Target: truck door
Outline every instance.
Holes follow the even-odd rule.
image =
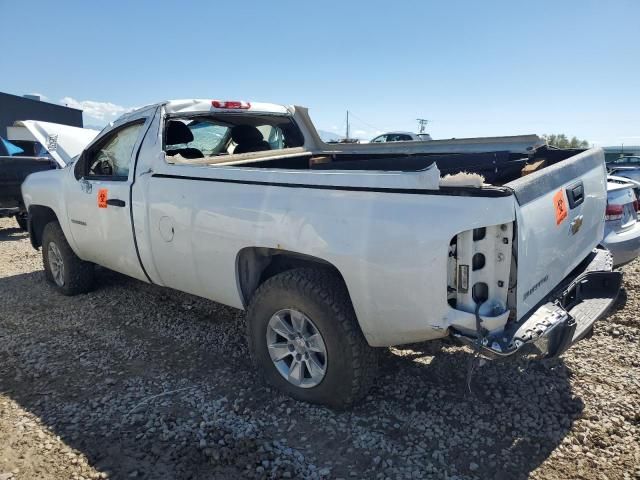
[[[97,140],[85,150],[77,162],[65,190],[65,198],[71,231],[79,256],[84,259],[136,278],[146,280],[137,255],[133,234],[131,217],[130,192],[133,179],[135,157],[151,119],[147,117],[127,122],[115,127]]]

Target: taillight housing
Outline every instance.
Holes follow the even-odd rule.
[[[484,317],[500,318],[500,321],[506,321],[509,314],[509,302],[510,284],[515,283],[516,272],[511,272],[514,259],[514,223],[510,222],[504,224],[490,225],[463,231],[454,236],[449,243],[447,265],[447,301],[452,308],[468,314],[457,318],[462,322],[470,322],[463,328],[477,329],[475,312]],[[498,327],[494,325],[488,329],[492,330]]]
[[[227,101],[213,100],[211,103],[214,108],[229,109],[249,109],[251,106],[250,102],[238,101]]]
[[[623,215],[623,206],[614,204],[607,204],[605,215],[605,220],[609,221],[613,221],[622,219]],[[638,202],[636,201],[634,204]]]

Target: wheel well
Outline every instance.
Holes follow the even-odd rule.
[[[256,290],[263,282],[279,273],[296,268],[309,267],[319,267],[333,270],[344,283],[344,279],[337,268],[330,263],[320,258],[290,251],[276,249],[256,247],[249,247],[240,251],[237,257],[236,268],[238,286],[244,307],[246,308]]]
[[[54,211],[48,207],[37,205],[29,207],[29,228],[31,243],[34,248],[37,249],[42,245],[42,234],[45,227],[49,222],[58,220]]]

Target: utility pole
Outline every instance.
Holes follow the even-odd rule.
[[[419,118],[417,120],[419,124],[419,133],[424,133],[426,126],[430,120]]]
[[[348,140],[349,140],[349,112],[347,109],[346,114],[346,134],[345,139]]]

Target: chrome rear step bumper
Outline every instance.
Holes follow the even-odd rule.
[[[566,351],[570,346],[591,333],[593,325],[598,319],[604,316],[615,302],[622,283],[622,272],[612,272],[612,258],[609,251],[602,249],[595,249],[587,260],[569,275],[556,290],[549,295],[545,302],[523,320],[508,326],[500,335],[485,337],[479,341],[475,338],[456,331],[451,332],[453,337],[480,350],[483,355],[489,358],[529,355],[545,358],[557,357]]]

